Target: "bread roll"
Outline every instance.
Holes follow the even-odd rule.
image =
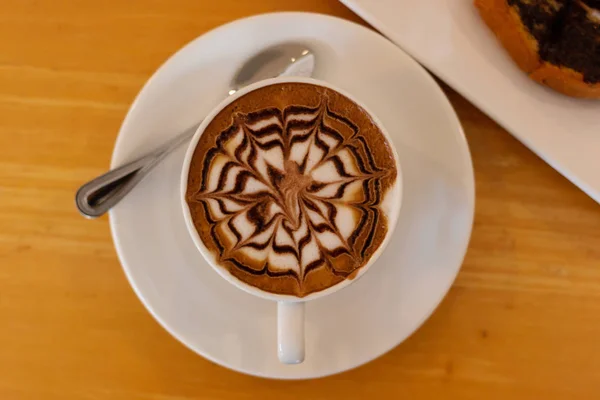
[[[484,20],[520,68],[534,80],[569,96],[585,98],[600,98],[600,0],[475,0],[475,4]]]

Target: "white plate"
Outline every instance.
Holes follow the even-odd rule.
[[[471,0],[340,0],[395,42],[403,49],[495,120],[522,142],[596,201],[600,203],[600,101],[573,99],[536,84],[520,71],[482,21]]]
[[[276,354],[276,304],[254,297],[230,285],[205,263],[186,231],[179,199],[179,184],[184,147],[167,159],[110,213],[111,228],[119,257],[132,286],[152,315],[174,336],[194,351],[217,363],[242,372],[265,377],[298,379],[325,376],[358,366],[393,348],[418,328],[437,306],[454,280],[466,250],[471,230],[474,206],[474,182],[470,157],[464,136],[454,111],[436,83],[421,67],[390,42],[372,31],[341,19],[307,13],[284,13],[263,15],[234,22],[199,37],[171,57],[154,75],[139,94],[124,122],[115,147],[112,166],[116,166],[152,148],[201,118],[226,95],[231,77],[240,64],[251,55],[276,42],[298,40],[309,42],[317,57],[316,78],[327,81],[353,94],[378,116],[389,132],[400,156],[404,181],[404,198],[397,228],[391,243],[378,261],[362,279],[339,293],[308,303],[306,313],[307,360],[299,366],[281,365]]]

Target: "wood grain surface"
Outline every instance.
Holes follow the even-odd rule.
[[[74,191],[83,182],[107,169],[115,136],[131,101],[154,70],[183,44],[212,28],[240,17],[268,11],[305,10],[332,14],[355,21],[360,20],[335,0],[170,0],[4,0],[0,2],[0,399],[138,399],[161,400],[210,399],[333,399],[394,398],[417,399],[600,399],[600,207],[460,96],[445,88],[466,130],[475,165],[477,192],[475,227],[466,260],[454,286],[435,314],[411,338],[383,357],[353,371],[328,378],[303,382],[271,381],[249,377],[221,368],[192,353],[158,326],[130,289],[113,249],[106,218],[89,222],[78,215],[73,204]]]

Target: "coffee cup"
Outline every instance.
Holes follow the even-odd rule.
[[[326,82],[308,78],[286,78],[269,79],[247,86],[227,98],[211,111],[198,128],[190,143],[184,159],[181,180],[181,196],[184,218],[192,240],[209,265],[224,279],[245,292],[277,303],[277,350],[280,361],[286,364],[300,364],[305,358],[304,321],[305,303],[330,295],[350,285],[367,272],[385,249],[394,231],[401,205],[402,181],[399,160],[391,139],[381,122],[356,98]],[[314,106],[292,107],[277,111],[277,96],[313,98],[312,89],[324,94],[324,101],[345,104],[346,109],[356,109],[358,124],[330,109],[330,104]],[[245,172],[244,167],[263,153],[265,162],[255,168],[269,175],[269,181],[264,184],[258,178],[254,184],[252,174]],[[298,151],[290,143],[297,144],[311,134],[331,136],[311,139],[302,162],[289,162]],[[334,199],[328,209],[316,200],[296,200],[302,191],[314,195],[327,191]],[[306,181],[307,164],[313,163],[312,176],[332,174],[340,178],[329,186],[321,182]],[[280,149],[289,148],[279,170],[271,166],[277,164],[273,157]],[[300,276],[308,276],[315,277],[303,292],[297,292]],[[360,200],[349,206],[342,202],[347,194]],[[339,154],[335,157],[327,153],[328,142]],[[280,197],[267,193],[272,184]],[[349,131],[346,136],[336,133],[335,129]],[[380,156],[373,156],[370,146],[379,151]],[[316,258],[314,262],[304,264],[300,260]],[[314,222],[328,214],[329,221]],[[362,127],[366,139],[357,138]],[[342,269],[347,265],[359,265],[353,269]],[[231,198],[217,197],[225,192]],[[238,168],[235,180],[229,179]],[[336,187],[338,196],[330,194]],[[310,246],[316,249],[309,255]],[[329,127],[326,118],[332,119]],[[291,245],[282,244],[287,240]]]

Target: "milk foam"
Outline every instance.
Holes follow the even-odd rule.
[[[232,125],[221,133],[213,147],[207,150],[203,163],[201,188],[193,197],[193,201],[203,205],[213,247],[218,251],[218,259],[230,262],[248,274],[288,274],[301,282],[310,271],[321,268],[329,268],[333,274],[346,274],[350,272],[336,271],[333,260],[343,255],[359,268],[365,261],[363,257],[369,247],[382,211],[384,217],[390,208],[390,196],[382,193],[380,181],[393,172],[380,169],[374,164],[372,155],[357,127],[349,120],[330,111],[326,98],[317,107],[289,106],[283,110],[266,109],[248,114],[235,113]],[[385,196],[384,210],[380,207]]]

